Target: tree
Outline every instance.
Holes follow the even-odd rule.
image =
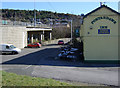
[[[70,28],[64,27],[56,27],[58,28],[53,28],[52,35],[52,36],[54,39],[63,38],[70,38],[71,33]]]

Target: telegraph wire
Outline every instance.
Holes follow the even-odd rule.
[[[53,6],[52,5],[50,1],[48,0],[48,5],[56,12],[57,12]]]

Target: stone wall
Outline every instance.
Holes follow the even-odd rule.
[[[60,38],[62,39],[57,39],[48,41],[46,41],[43,43],[44,45],[49,44],[58,44],[58,42],[59,40],[63,40],[65,44],[66,43],[68,42],[72,39],[70,38]]]

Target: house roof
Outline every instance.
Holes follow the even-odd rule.
[[[104,7],[108,9],[117,14],[120,15],[120,13],[114,10],[106,5],[101,5],[101,6],[92,11],[85,15],[84,14],[84,18],[91,14]]]

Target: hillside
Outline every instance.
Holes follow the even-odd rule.
[[[61,38],[69,38],[71,35],[71,24],[70,20],[72,20],[73,33],[74,31],[74,30],[79,28],[80,26],[80,16],[78,15],[69,14],[59,13],[47,11],[39,11],[41,10],[37,11],[36,9],[36,24],[37,22],[36,27],[37,25],[41,27],[43,26],[44,27],[52,27],[53,31],[52,32],[52,37],[53,39],[56,38],[54,39],[58,38],[56,39]],[[7,25],[16,25],[23,26],[21,25],[26,26],[30,26],[28,25],[33,26],[34,24],[34,10],[20,10],[6,9],[2,9],[2,20],[7,20]]]
[[[80,16],[71,14],[58,13],[49,11],[40,11],[36,10],[36,21],[38,22],[42,22],[44,24],[50,24],[51,20],[53,23],[53,24],[58,21],[64,20],[62,21],[68,21],[72,19],[73,21],[76,26],[80,24],[78,24],[80,21]],[[2,9],[2,19],[5,20],[18,21],[25,22],[29,22],[33,23],[34,19],[34,10],[20,10],[6,9]]]

